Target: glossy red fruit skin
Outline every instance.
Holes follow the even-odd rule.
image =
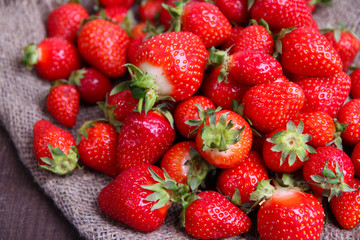
[[[129,9],[133,4],[134,4],[135,0],[99,0],[99,2],[102,6],[107,7],[119,6],[124,7]]]
[[[128,9],[122,6],[110,6],[112,7],[107,7],[103,9],[104,12],[107,18],[108,18],[115,23],[121,27],[122,24],[124,19],[125,19],[127,12],[128,14]],[[100,12],[99,12],[95,15],[100,16]]]
[[[250,194],[255,191],[258,184],[261,180],[268,180],[268,175],[267,171],[260,154],[254,151],[250,151],[243,161],[235,167],[222,170],[220,174],[217,179],[216,186],[219,191],[226,197],[232,198],[232,197],[238,187],[241,198],[241,203],[245,203],[250,202]]]
[[[343,105],[340,109],[337,116],[337,119],[339,123],[349,123],[349,124],[345,129],[343,133],[342,131],[341,137],[344,143],[350,146],[355,146],[359,141],[360,143],[360,99],[353,99]]]
[[[157,112],[153,111],[149,111],[147,114],[135,112],[130,113],[124,120],[118,138],[118,149],[117,153],[118,165],[121,172],[132,166],[144,163],[153,164],[161,158],[172,145],[175,138],[176,132],[171,126],[168,120],[164,116]]]
[[[115,119],[121,122],[135,109],[138,103],[138,99],[133,98],[130,90],[126,90],[112,95],[109,93],[106,95],[108,96],[107,103],[111,109],[113,106],[115,109],[114,108]]]
[[[351,88],[350,93],[352,98],[360,98],[360,68],[357,68],[349,75],[351,79]]]
[[[243,25],[247,23],[249,19],[249,16],[247,2],[246,0],[216,0],[215,3],[224,14],[230,22],[234,23],[237,25]]]
[[[193,96],[177,104],[175,109],[174,112],[174,120],[175,126],[176,128],[183,137],[187,138],[192,139],[196,137],[196,132],[192,134],[189,134],[196,128],[195,126],[191,126],[185,123],[188,120],[200,120],[199,113],[198,109],[195,104],[199,104],[205,111],[208,109],[214,109],[216,108],[214,103],[209,99],[203,96]]]
[[[233,47],[233,46],[236,42],[238,37],[241,33],[241,31],[245,28],[241,26],[233,26],[231,30],[231,34],[228,40],[227,40],[221,45],[221,49],[224,50],[226,50]]]
[[[320,240],[324,224],[324,209],[318,200],[312,195],[308,193],[297,191],[299,190],[284,190],[290,192],[285,194],[281,192],[276,193],[261,205],[257,217],[257,227],[261,240],[282,239],[280,238],[289,239],[307,239]]]
[[[115,178],[119,173],[116,156],[117,152],[117,139],[118,135],[116,129],[111,125],[105,122],[99,122],[95,123],[92,123],[92,125],[86,129],[87,135],[87,139],[82,135],[79,142],[77,146],[79,152],[80,160],[87,166],[97,171],[104,173],[109,176]]]
[[[166,217],[168,208],[171,206],[168,204],[161,208],[153,211],[151,211],[151,207],[157,202],[151,202],[144,199],[154,191],[147,190],[141,187],[141,185],[150,185],[156,183],[151,176],[148,168],[150,168],[156,172],[159,176],[163,177],[163,172],[158,167],[148,164],[142,164],[133,167],[121,173],[101,191],[98,197],[98,202],[100,209],[110,217],[121,223],[122,223],[138,231],[145,232],[152,232],[159,228],[163,223]]]
[[[103,19],[96,19],[88,22],[82,27],[78,35],[78,48],[81,55],[87,62],[108,77],[120,77],[126,73],[126,67],[123,65],[127,62],[126,55],[126,49],[130,41],[128,34],[116,24]]]
[[[75,87],[66,83],[65,85],[59,85],[51,88],[46,100],[46,105],[49,112],[58,122],[64,126],[71,128],[76,124],[77,116],[79,111],[80,105],[80,98],[79,93]]]
[[[251,224],[250,218],[239,208],[234,205],[218,192],[212,191],[204,191],[198,194],[200,198],[193,201],[186,210],[185,215],[185,230],[192,236],[201,239],[211,239],[224,238],[241,234],[249,231]]]
[[[360,177],[360,143],[359,143],[355,145],[351,154],[351,160],[354,166],[355,174],[358,177]]]
[[[143,0],[139,6],[139,16],[142,21],[149,21],[155,23],[156,23],[157,17],[159,16],[162,9],[162,3],[164,3],[164,0]]]
[[[82,5],[75,3],[66,3],[59,6],[49,13],[46,23],[48,37],[61,37],[73,43],[76,43],[77,33],[81,26],[83,20],[88,19],[89,15],[86,9]]]
[[[316,148],[316,153],[310,154],[309,159],[304,163],[303,168],[303,176],[305,181],[309,183],[312,190],[318,194],[322,194],[323,190],[322,188],[314,184],[314,182],[311,178],[311,175],[316,175],[323,176],[321,172],[323,171],[326,161],[328,161],[327,167],[335,173],[336,161],[337,161],[339,165],[340,169],[343,169],[344,177],[344,183],[350,183],[354,176],[354,167],[349,156],[344,152],[336,148],[328,146],[324,147],[320,147]]]

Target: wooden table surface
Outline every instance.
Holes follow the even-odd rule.
[[[15,148],[8,134],[0,123],[0,240],[15,240],[19,239],[26,240],[40,240],[44,239],[59,240],[77,240],[81,239],[77,231],[74,227],[63,215],[54,204],[50,198],[46,196],[39,186],[34,182],[30,173],[20,161]]]

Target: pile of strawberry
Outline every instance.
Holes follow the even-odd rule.
[[[80,167],[79,163],[112,177],[113,181],[101,191],[98,197],[98,206],[110,217],[141,232],[153,232],[162,225],[171,204],[181,204],[184,210],[178,218],[188,234],[203,239],[230,237],[247,232],[254,223],[248,214],[255,214],[257,230],[261,239],[320,239],[325,221],[324,205],[328,205],[331,212],[342,228],[351,229],[360,223],[360,124],[360,69],[353,69],[351,65],[359,50],[359,40],[343,26],[338,29],[319,30],[312,16],[316,1],[298,0],[216,0],[212,3],[203,1],[143,0],[138,4],[131,0],[99,0],[96,13],[90,16],[86,9],[78,3],[66,3],[53,10],[47,18],[48,37],[37,45],[32,44],[24,48],[23,64],[30,68],[34,67],[39,77],[53,83],[45,102],[49,112],[57,123],[70,129],[75,125],[79,107],[98,103],[104,113],[104,118],[86,122],[78,131],[77,140],[66,130],[46,120],[39,120],[34,126],[34,152],[41,167],[59,174],[68,174]]]

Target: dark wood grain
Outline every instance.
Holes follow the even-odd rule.
[[[30,173],[20,161],[15,148],[8,134],[0,124],[0,240],[13,240],[17,239],[36,240],[42,239],[63,240],[81,239],[77,231],[54,204],[50,198],[46,196],[38,185],[34,182]]]

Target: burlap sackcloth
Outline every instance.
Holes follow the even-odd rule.
[[[32,128],[35,122],[40,119],[45,119],[56,122],[47,112],[44,101],[49,89],[50,83],[39,79],[34,71],[28,72],[19,64],[22,56],[22,48],[30,43],[39,43],[46,35],[45,22],[49,12],[59,4],[66,1],[44,0],[0,0],[0,122],[7,130],[18,152],[19,158],[32,174],[34,179],[44,191],[48,195],[52,198],[55,204],[78,230],[81,236],[87,239],[192,239],[183,229],[179,230],[177,226],[179,207],[174,206],[170,210],[164,225],[154,232],[145,234],[133,230],[110,219],[101,212],[97,204],[97,197],[102,188],[110,182],[111,178],[90,170],[86,168],[68,176],[57,176],[39,168],[32,151]],[[319,27],[323,27],[328,23],[333,25],[337,22],[345,23],[349,27],[354,26],[353,30],[360,36],[360,0],[333,0],[333,7],[319,7],[315,13],[315,17]],[[360,239],[360,226],[352,230],[343,230],[339,228],[335,221],[331,220],[324,226],[323,239],[335,240],[346,239]],[[78,129],[85,121],[92,120],[102,116],[101,112],[97,106],[81,106],[76,126],[68,130],[75,136]],[[254,226],[250,232],[241,236],[234,237],[231,239],[257,239]],[[90,10],[94,2],[89,0],[81,2]],[[359,58],[357,58],[357,66],[360,66]]]

